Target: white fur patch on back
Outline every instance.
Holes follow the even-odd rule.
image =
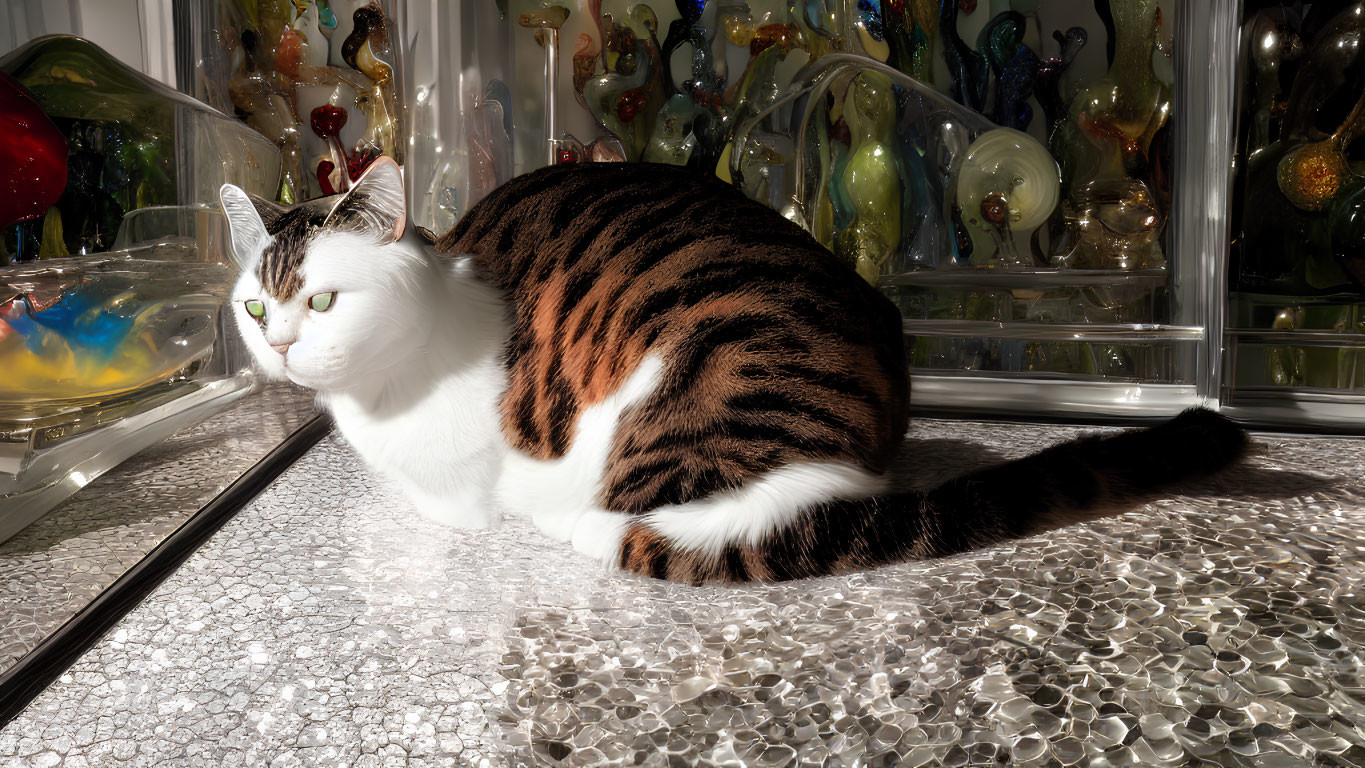
[[[544,461],[511,451],[506,458],[495,496],[508,513],[530,516],[541,531],[555,539],[565,541],[577,538],[575,530],[580,517],[589,510],[602,511],[599,504],[604,470],[621,415],[628,408],[644,400],[657,388],[664,365],[657,356],[650,355],[643,358],[636,369],[616,391],[599,402],[583,410],[579,417],[569,449],[561,458]]]
[[[667,538],[678,548],[711,557],[720,556],[727,546],[734,544],[758,545],[768,536],[785,528],[799,518],[803,510],[834,499],[860,499],[885,494],[888,484],[885,477],[849,464],[812,462],[788,465],[765,473],[761,478],[735,490],[718,493],[698,501],[656,509],[640,517],[640,521]]]

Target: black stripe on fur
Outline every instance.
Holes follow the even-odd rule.
[[[1104,436],[1092,436],[1058,445],[1022,459],[968,474],[928,491],[865,499],[830,501],[807,512],[799,522],[771,537],[757,549],[775,579],[792,579],[953,554],[1101,515],[1119,505],[1134,503],[1183,482],[1210,475],[1236,462],[1246,451],[1249,439],[1243,430],[1224,417],[1206,409],[1192,409],[1157,427]],[[734,557],[719,560],[712,578],[729,581],[747,579],[747,570],[733,568]]]

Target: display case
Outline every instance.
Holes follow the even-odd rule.
[[[798,222],[892,297],[904,313],[914,375],[913,403],[921,411],[1130,420],[1163,417],[1193,405],[1220,406],[1249,423],[1357,429],[1362,384],[1359,368],[1361,212],[1359,151],[1351,145],[1362,124],[1360,70],[1349,55],[1328,53],[1359,35],[1360,3],[1311,3],[1302,13],[1255,1],[1113,0],[855,2],[562,3],[509,0],[506,4],[408,2],[399,9],[428,33],[412,35],[413,50],[449,51],[443,65],[416,66],[410,91],[417,111],[431,95],[459,101],[456,109],[428,109],[416,137],[471,165],[458,179],[494,181],[551,162],[646,161],[674,163],[721,176]],[[1279,156],[1313,141],[1299,170],[1310,181],[1327,160],[1339,178],[1331,204],[1312,212],[1260,192],[1268,142]],[[410,182],[420,223],[441,232],[478,194],[431,180],[423,162]],[[1322,124],[1279,139],[1286,103]],[[1265,54],[1266,29],[1277,30],[1278,54]]]
[[[236,276],[217,190],[228,181],[261,196],[274,196],[280,188],[281,152],[272,142],[237,118],[175,90],[170,0],[106,0],[57,4],[17,0],[0,3],[0,721],[9,716],[46,671],[56,669],[119,616],[108,606],[133,603],[180,554],[188,551],[286,463],[265,458],[296,453],[324,432],[310,393],[256,377],[224,306]]]
[[[1357,141],[1365,129],[1365,2],[1317,2],[1301,7],[1249,0],[1241,7],[1235,177],[1230,202],[1231,228],[1224,372],[1220,387],[1225,410],[1241,419],[1286,426],[1310,425],[1354,431],[1365,428],[1365,142]]]
[[[889,293],[904,312],[914,371],[913,404],[924,411],[1135,419],[1159,417],[1218,400],[1222,301],[1227,215],[1206,202],[1227,199],[1238,4],[1149,0],[945,3],[588,3],[510,2],[505,4],[406,2],[397,11],[423,31],[411,36],[415,149],[425,142],[471,166],[456,179],[494,181],[551,162],[641,160],[685,165],[721,176],[791,217]],[[439,233],[478,196],[469,189],[433,181],[424,161],[408,174],[417,222]],[[424,104],[432,94],[459,104],[444,111]],[[422,64],[424,50],[446,52],[440,65]]]
[[[437,234],[446,230],[488,191],[515,174],[553,162],[652,161],[686,165],[734,183],[796,221],[890,296],[903,312],[914,377],[913,404],[923,412],[1131,420],[1163,417],[1194,404],[1217,405],[1252,423],[1355,429],[1361,392],[1360,181],[1360,67],[1337,47],[1359,33],[1360,3],[1313,3],[1303,13],[1249,0],[1017,0],[789,3],[773,0],[662,3],[420,0],[243,3],[173,3],[175,71],[180,89],[255,130],[223,134],[221,114],[183,109],[183,96],[157,94],[175,120],[157,129],[204,157],[247,155],[247,163],[219,163],[226,173],[257,168],[271,197],[287,203],[341,191],[380,153],[404,164],[414,223]],[[32,215],[6,231],[5,257],[17,262],[151,243],[161,261],[177,247],[162,236],[212,231],[212,190],[224,173],[187,166],[174,178],[138,158],[167,151],[138,137],[112,139],[63,123],[74,162],[103,163],[116,154],[135,175],[48,206],[72,220]],[[125,265],[89,260],[51,280],[158,282],[131,277],[139,253],[124,252]],[[1332,190],[1311,201],[1284,191],[1287,172],[1307,187],[1331,176]],[[78,92],[82,83],[42,64],[45,88]],[[9,314],[16,310],[27,268],[10,281]],[[203,296],[221,298],[223,275]]]
[[[392,3],[366,0],[333,0],[329,2],[242,2],[238,0],[210,0],[176,5],[178,87],[203,102],[237,117],[278,147],[282,161],[278,189],[266,196],[288,204],[344,192],[381,154],[404,164],[409,138],[418,139],[404,124],[405,106],[398,91],[403,78]]]
[[[279,174],[279,152],[257,133],[130,68],[82,37],[54,35],[36,38],[0,59],[5,96],[6,178],[0,248],[0,542],[118,463],[242,396],[253,383],[246,362],[223,332],[220,310],[234,276],[225,259],[226,231],[223,215],[208,205],[228,180],[262,193],[273,189]]]

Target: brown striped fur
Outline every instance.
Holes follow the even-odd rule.
[[[664,379],[648,398],[622,415],[608,457],[601,504],[606,510],[635,515],[738,488],[772,470],[801,462],[841,462],[881,474],[893,458],[907,426],[909,389],[901,317],[892,303],[793,223],[715,179],[671,166],[640,164],[590,164],[549,167],[511,180],[480,202],[436,246],[446,252],[472,254],[477,271],[506,294],[515,313],[505,357],[509,385],[501,401],[503,430],[513,447],[545,460],[567,452],[579,414],[618,389],[647,353],[665,360]],[[952,552],[1021,533],[1043,520],[1130,497],[1132,492],[1215,470],[1239,456],[1245,439],[1239,430],[1209,412],[1195,412],[1163,428],[1064,446],[927,492],[821,504],[757,545],[734,545],[713,559],[679,549],[644,523],[628,525],[618,563],[628,570],[685,582],[783,579],[825,574]]]
[[[436,245],[442,250],[475,255],[478,268],[510,295],[518,313],[508,351],[509,387],[503,402],[504,427],[516,447],[542,459],[563,455],[577,414],[615,390],[648,350],[683,363],[655,396],[626,419],[610,460],[607,508],[640,513],[664,503],[686,503],[791,462],[825,459],[883,470],[894,454],[907,423],[908,387],[899,314],[891,303],[795,225],[716,180],[669,166],[602,164],[552,167],[512,180],[483,201]],[[633,475],[642,467],[664,467],[642,484]],[[737,418],[750,432],[725,427]]]

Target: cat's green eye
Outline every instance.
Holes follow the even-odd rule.
[[[318,312],[326,312],[330,308],[335,297],[335,292],[317,294],[309,299],[309,305],[312,310]]]
[[[265,314],[265,308],[263,303],[259,300],[246,300],[245,307],[249,315],[256,319],[260,320],[264,318]]]

